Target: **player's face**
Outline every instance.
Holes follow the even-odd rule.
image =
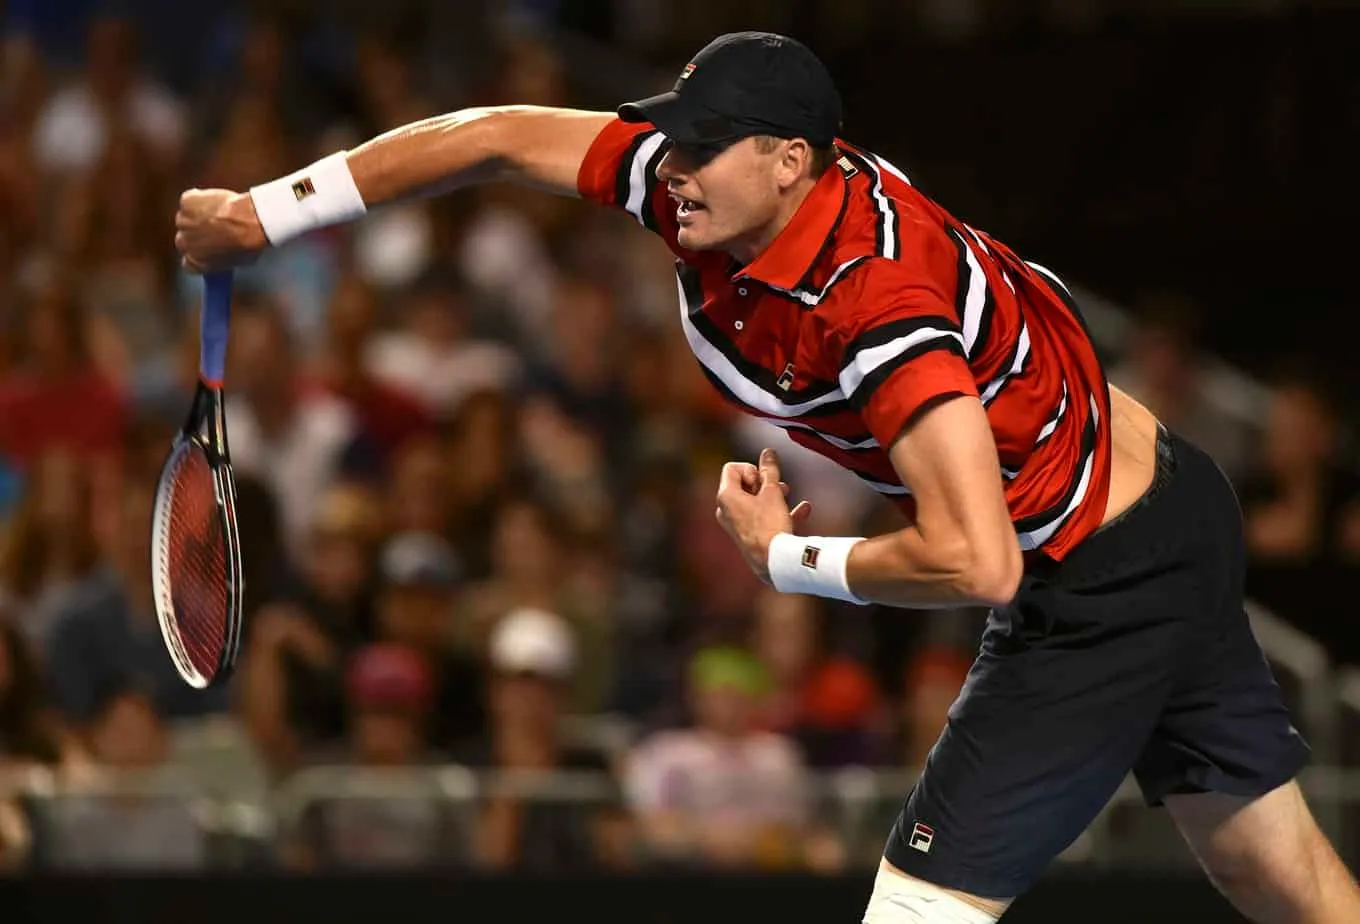
[[[781,208],[781,194],[787,183],[782,150],[777,146],[769,152],[760,150],[755,138],[747,138],[730,145],[711,147],[673,144],[657,166],[657,177],[667,185],[678,226],[677,243],[689,250],[726,250],[748,260],[754,253],[742,254],[743,250],[757,250],[767,241],[765,231],[778,216]]]

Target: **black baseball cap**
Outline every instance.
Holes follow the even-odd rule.
[[[803,138],[819,148],[832,145],[841,123],[841,98],[828,70],[812,51],[796,40],[779,34],[747,31],[722,35],[708,44],[686,65],[671,91],[620,106],[617,114],[624,122],[650,122],[672,141],[682,144],[707,145],[729,143],[751,135],[769,135],[784,138]]]

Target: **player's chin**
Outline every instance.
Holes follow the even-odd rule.
[[[727,240],[721,235],[716,234],[707,221],[697,221],[680,226],[677,231],[677,243],[682,247],[691,251],[701,251],[718,249],[722,247]]]

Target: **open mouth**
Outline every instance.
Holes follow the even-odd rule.
[[[674,193],[670,193],[670,198],[677,203],[677,215],[682,217],[692,214],[706,208],[703,204],[696,201],[679,195]]]

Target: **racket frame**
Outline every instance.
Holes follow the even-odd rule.
[[[166,649],[178,673],[189,686],[202,690],[226,681],[234,669],[241,642],[244,585],[236,511],[236,488],[230,460],[221,377],[222,358],[225,351],[225,313],[229,305],[229,278],[216,293],[221,303],[213,308],[215,317],[209,317],[209,306],[205,304],[204,320],[205,336],[203,368],[188,415],[163,464],[156,491],[152,519],[152,587],[158,622]],[[188,454],[196,450],[204,453],[213,479],[214,499],[225,551],[227,607],[221,651],[212,677],[203,677],[185,650],[175,615],[169,557],[170,519],[176,477]],[[209,321],[216,330],[216,345],[208,343]],[[208,368],[218,375],[213,381],[206,377]]]

